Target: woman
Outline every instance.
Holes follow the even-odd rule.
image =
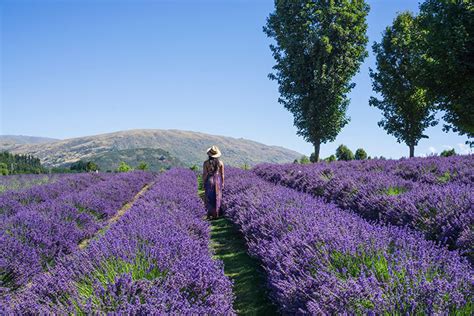
[[[219,160],[221,153],[217,146],[213,146],[207,150],[208,160],[205,161],[203,165],[203,180],[205,192],[205,202],[207,210],[207,214],[210,219],[214,219],[218,217],[220,212],[221,203],[222,197],[222,190],[224,186],[224,166],[223,162]]]

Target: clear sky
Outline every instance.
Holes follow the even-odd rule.
[[[107,0],[85,1],[43,1],[3,0],[0,5],[1,15],[1,108],[0,134],[14,134],[66,138],[139,128],[178,129],[197,131],[213,134],[252,139],[266,144],[283,146],[310,155],[312,146],[296,135],[292,117],[278,102],[277,83],[266,78],[274,62],[268,46],[271,41],[261,32],[267,16],[273,9],[273,0],[111,1]],[[368,69],[375,66],[370,47],[374,41],[378,41],[384,28],[392,22],[396,12],[407,10],[417,11],[417,0],[370,0],[371,11],[368,17],[369,55],[354,81],[357,85],[350,94],[351,102],[348,113],[352,119],[333,143],[323,145],[321,151],[323,157],[333,154],[339,144],[344,143],[354,150],[361,146],[371,155],[397,158],[408,154],[408,149],[376,125],[381,116],[379,110],[369,107],[368,100],[372,93]],[[453,146],[458,152],[467,150],[463,144],[466,139],[453,133],[443,133],[440,125],[427,130],[430,139],[421,141],[414,154],[421,155]]]

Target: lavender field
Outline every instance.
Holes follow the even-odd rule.
[[[204,205],[198,194],[198,182],[194,171],[176,168],[161,174],[135,171],[124,173],[89,173],[58,176],[39,183],[32,180],[22,188],[10,189],[0,194],[0,314],[16,315],[31,314],[179,314],[212,315],[251,314],[245,307],[246,286],[254,280],[261,282],[250,290],[253,296],[264,295],[273,313],[318,315],[329,314],[398,314],[469,315],[473,313],[474,276],[472,262],[474,216],[472,186],[474,178],[474,156],[398,160],[378,160],[312,164],[260,165],[251,170],[228,168],[223,199],[225,217],[237,230],[226,230],[226,224],[205,221]],[[246,255],[260,267],[255,273],[243,274],[246,282],[240,283],[238,266]],[[242,245],[230,240],[229,233],[242,240]],[[223,254],[213,246],[216,242],[227,251]]]

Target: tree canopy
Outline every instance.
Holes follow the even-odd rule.
[[[338,1],[312,0],[276,0],[274,12],[268,17],[264,32],[277,43],[269,45],[277,64],[273,67],[275,72],[269,75],[269,78],[278,82],[280,95],[279,102],[294,115],[294,124],[297,128],[297,134],[313,144],[315,149],[314,161],[319,161],[320,144],[333,141],[349,120],[346,112],[349,102],[347,95],[355,85],[350,81],[358,71],[361,63],[367,55],[365,48],[368,39],[366,33],[367,28],[366,17],[370,7],[362,0],[344,0]]]
[[[470,0],[426,0],[420,5],[419,26],[423,34],[420,40],[423,52],[423,62],[417,69],[423,80],[422,84],[427,90],[427,96],[437,104],[441,110],[445,111],[443,118],[446,123],[443,127],[445,131],[453,130],[472,139],[474,135],[474,2]]]
[[[371,97],[369,103],[382,111],[383,118],[377,124],[386,130],[388,134],[394,135],[398,142],[403,142],[409,146],[409,156],[414,157],[414,148],[422,138],[427,138],[423,131],[428,127],[436,125],[434,104],[428,99],[426,89],[419,86],[419,68],[421,57],[421,53],[419,45],[420,33],[414,16],[408,12],[403,12],[397,16],[392,25],[386,28],[380,43],[374,43],[373,50],[376,56],[377,71],[370,70],[373,86],[373,90],[381,95],[381,99]]]

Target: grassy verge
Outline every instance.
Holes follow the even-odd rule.
[[[222,218],[211,221],[211,246],[215,254],[215,258],[224,261],[224,266],[225,274],[231,278],[234,282],[233,291],[236,297],[234,304],[234,309],[241,315],[273,315],[277,314],[276,308],[269,301],[265,286],[265,276],[257,261],[248,255],[245,241],[236,227],[227,218]]]
[[[264,272],[259,265],[257,261],[249,256],[247,252],[247,247],[244,239],[236,226],[226,218],[223,217],[216,220],[211,220],[211,247],[213,250],[215,259],[223,261],[225,275],[231,278],[234,284],[233,289],[235,297],[234,308],[239,315],[278,315],[276,308],[269,300],[265,286],[265,279]],[[198,195],[204,200],[204,194],[203,181],[200,174],[197,178],[198,186]]]

